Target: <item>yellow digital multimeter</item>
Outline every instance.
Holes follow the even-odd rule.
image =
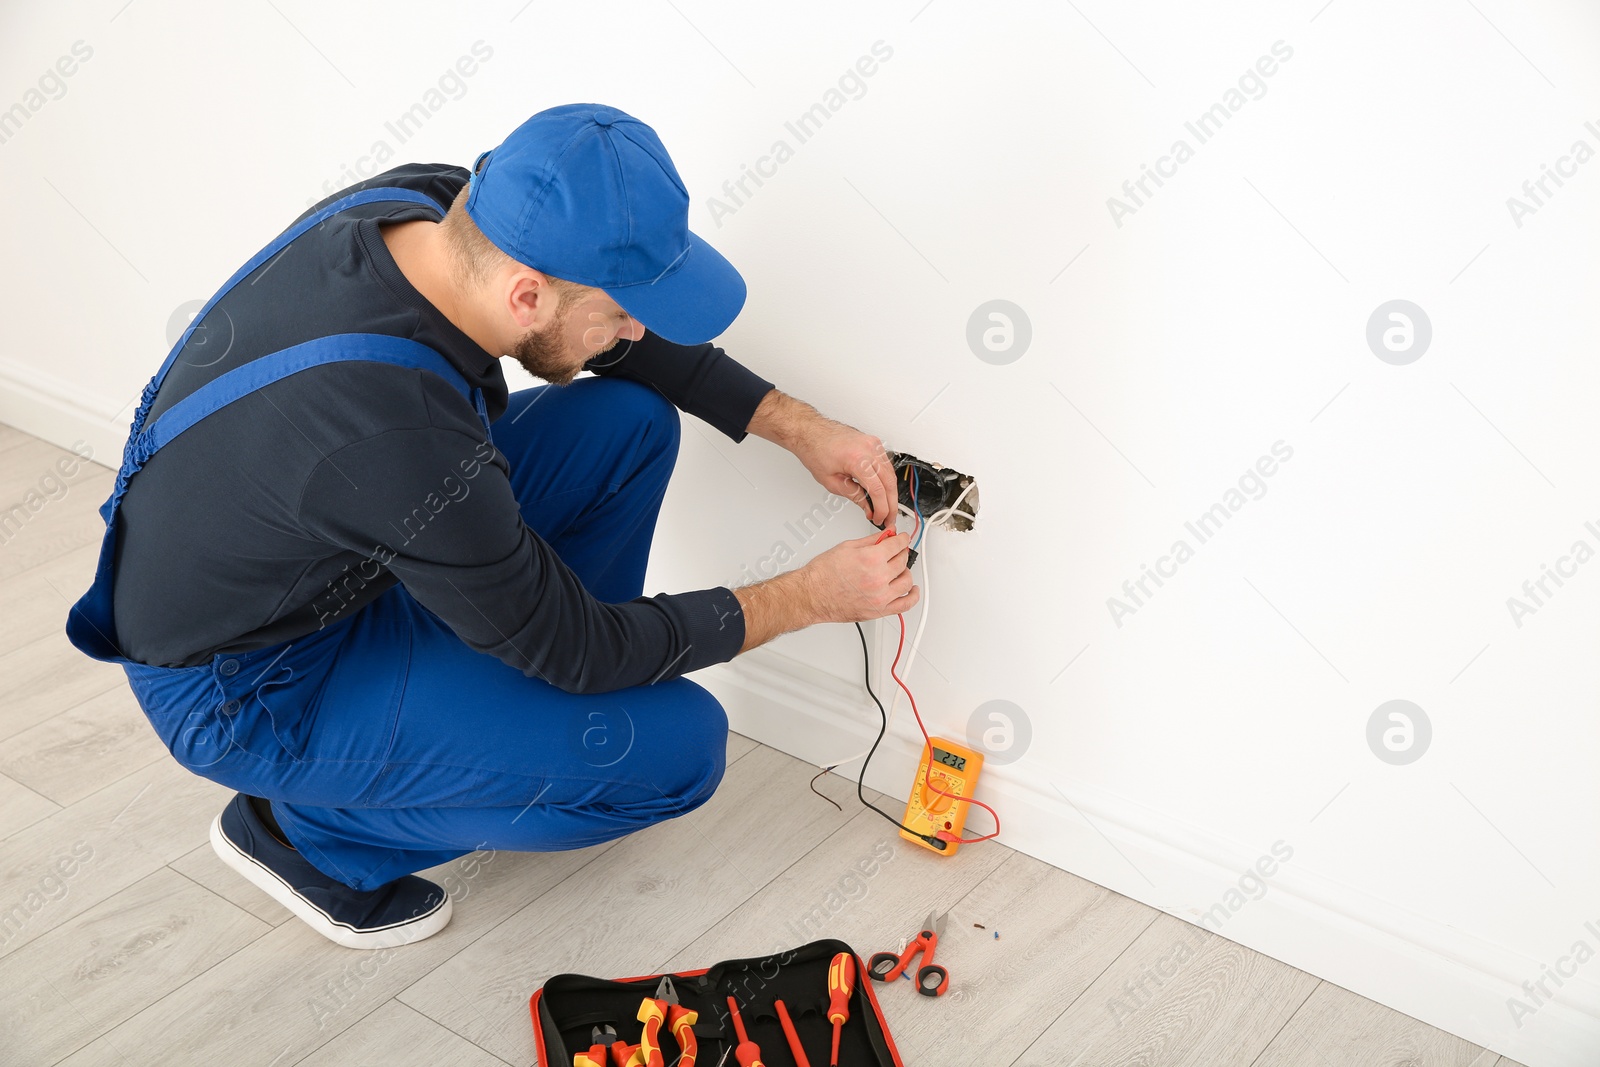
[[[905,826],[930,836],[944,830],[958,839],[961,835],[970,804],[957,802],[956,797],[971,798],[983,761],[982,754],[942,738],[934,737],[925,744],[903,822]],[[902,829],[899,835],[940,855],[953,855],[959,848],[959,842],[949,840],[942,851]],[[945,797],[935,790],[954,795]]]

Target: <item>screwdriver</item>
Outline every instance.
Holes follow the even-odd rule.
[[[782,999],[775,999],[774,1006],[797,1067],[810,1067],[809,1061],[800,1042],[791,1018]],[[603,1061],[598,1067],[604,1067]]]
[[[736,1058],[741,1067],[764,1067],[761,1057],[759,1046],[749,1040],[735,997],[730,994],[727,998],[735,1030],[740,1041],[735,1050]]]
[[[830,963],[828,977],[830,1000],[828,1019],[833,1024],[832,1047],[830,1067],[837,1067],[839,1042],[841,1027],[849,1018],[849,1000],[852,993],[855,970],[854,954],[842,952],[834,957]]]

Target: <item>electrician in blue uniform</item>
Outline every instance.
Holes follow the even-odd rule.
[[[882,442],[787,396],[709,343],[738,315],[746,290],[737,270],[688,228],[688,193],[653,129],[615,108],[575,103],[537,113],[469,169],[413,163],[317,204],[246,264],[210,299],[143,392],[104,517],[107,524],[94,583],[68,613],[67,635],[84,654],[121,665],[151,725],[180,764],[237,792],[210,826],[217,855],[323,935],[348,947],[387,947],[427,938],[450,920],[448,894],[416,873],[480,848],[547,851],[586,847],[693,810],[711,797],[723,774],[727,719],[714,697],[683,676],[808,624],[874,619],[915,605],[904,534],[846,539],[795,571],[739,588],[642,595],[649,544],[678,449],[680,409],[739,441],[749,432],[787,447],[826,489],[857,501],[875,525],[894,531],[896,488]],[[499,365],[506,356],[550,384],[509,394]]]

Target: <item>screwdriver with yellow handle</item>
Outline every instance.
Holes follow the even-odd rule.
[[[841,952],[834,957],[830,963],[828,975],[828,984],[830,999],[828,1018],[833,1027],[830,1067],[837,1067],[841,1027],[849,1019],[849,1002],[853,989],[855,973],[855,960],[852,953]]]

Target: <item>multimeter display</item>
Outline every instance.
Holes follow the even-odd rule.
[[[959,771],[965,771],[967,763],[966,758],[946,751],[937,747],[932,747],[932,755],[934,760]]]

